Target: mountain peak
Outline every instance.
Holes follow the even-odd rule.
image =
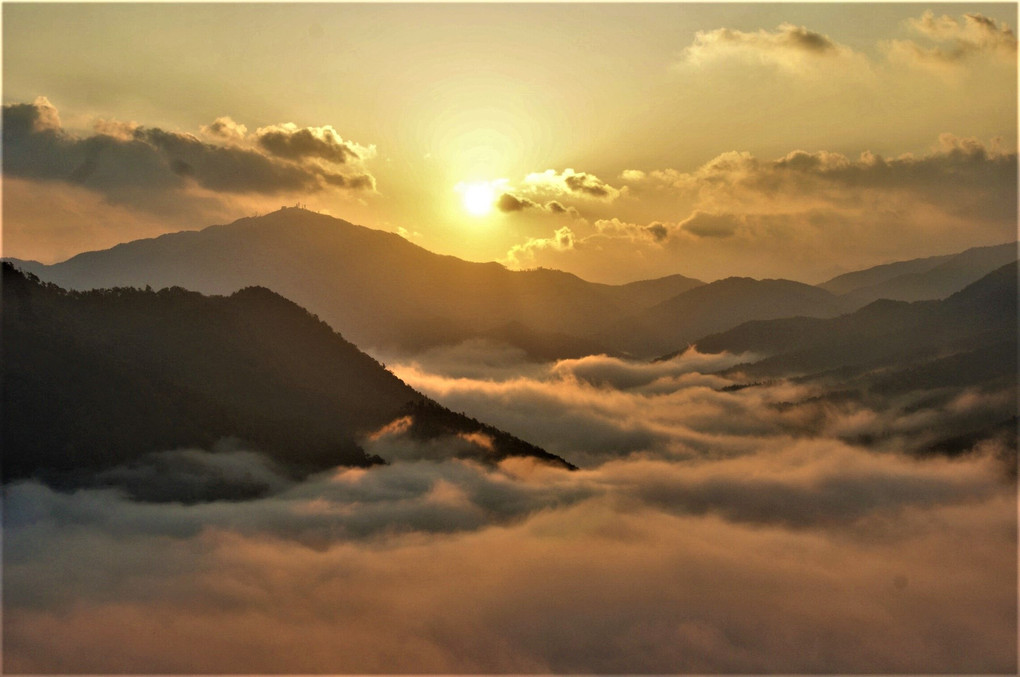
[[[252,216],[242,217],[227,225],[232,226],[251,224],[297,225],[306,224],[333,224],[359,228],[364,228],[326,213],[314,211],[300,206],[284,206],[276,210],[263,214],[258,213]]]

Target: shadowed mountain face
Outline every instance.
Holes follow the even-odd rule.
[[[857,309],[878,298],[914,300],[944,297],[1017,256],[1014,245],[972,249],[960,254],[891,264],[840,276],[818,287],[785,280],[730,278],[707,284],[679,275],[621,285],[592,284],[565,272],[551,270],[511,271],[496,263],[475,263],[432,253],[394,234],[357,226],[332,217],[291,207],[264,216],[241,219],[231,224],[125,243],[107,250],[85,253],[49,267],[33,262],[17,262],[21,268],[70,289],[179,286],[209,294],[228,294],[249,286],[265,286],[309,309],[358,345],[402,354],[477,338],[512,345],[538,360],[578,357],[590,353],[626,354],[647,358],[673,351],[708,334],[724,331],[747,321],[800,316],[822,318]]]
[[[70,293],[22,274],[3,264],[3,439],[5,480],[35,475],[59,483],[76,484],[83,474],[102,472],[155,452],[184,448],[212,449],[225,438],[234,438],[265,454],[293,475],[344,465],[364,466],[383,461],[358,446],[367,435],[397,420],[404,445],[428,441],[442,449],[443,439],[453,440],[450,453],[494,460],[511,455],[533,456],[564,465],[561,460],[504,433],[447,410],[426,399],[305,310],[265,288],[246,288],[228,297],[207,297],[175,287],[157,292],[125,289]]]
[[[567,346],[569,336],[588,338],[610,318],[656,303],[698,285],[699,281],[677,275],[657,280],[617,286],[593,284],[566,273],[551,270],[509,271],[497,263],[474,263],[429,252],[394,234],[370,229],[302,209],[288,208],[262,217],[242,219],[231,224],[131,242],[106,250],[82,254],[57,265],[18,264],[44,279],[74,290],[122,286],[183,287],[210,294],[227,294],[250,285],[266,286],[312,311],[358,345],[411,350],[496,333],[519,341],[525,349],[543,343],[543,335],[555,335],[556,341]],[[541,346],[539,352],[550,353],[550,346]],[[514,322],[514,332],[502,329]]]
[[[852,417],[855,412],[902,412],[882,425],[870,425],[862,420],[841,430],[841,437],[854,444],[879,446],[903,433],[899,428],[913,416],[920,416],[918,429],[893,446],[921,456],[966,454],[981,449],[995,449],[1014,481],[1016,476],[1018,347],[1016,261],[996,270],[944,300],[911,302],[880,300],[850,314],[831,319],[796,318],[751,322],[697,341],[699,352],[746,351],[769,357],[730,368],[726,373],[747,382],[735,388],[766,384],[773,379],[791,379],[817,393],[805,402],[779,404],[780,409],[809,406],[822,418],[821,412],[842,411]]]
[[[774,376],[793,373],[813,373],[838,369],[858,371],[889,367],[911,374],[915,387],[941,383],[948,386],[960,386],[1000,377],[1016,379],[1017,353],[1017,263],[1013,262],[997,269],[943,301],[908,302],[884,300],[875,302],[855,312],[832,319],[792,318],[746,323],[725,332],[699,339],[697,346],[701,352],[755,352],[772,356],[752,365],[744,365],[739,369],[755,376]],[[883,383],[894,384],[897,380],[891,372],[882,376]]]
[[[683,293],[618,322],[600,337],[606,344],[618,346],[634,354],[645,356],[660,355],[708,334],[729,328],[749,320],[801,316],[827,317],[837,315],[842,306],[838,298],[823,289],[787,280],[757,280],[733,277],[707,284]]]
[[[842,275],[820,285],[824,289],[843,296],[847,309],[857,308],[879,299],[910,301],[941,299],[963,288],[1003,265],[1017,260],[1017,242],[994,246],[973,248],[957,254],[918,259],[893,263]]]
[[[783,321],[745,327],[736,333],[748,339],[753,335],[761,345],[741,349],[748,350],[768,347],[770,351],[806,336],[805,332],[819,324],[815,318],[828,318],[861,308],[879,299],[914,301],[940,299],[960,290],[1002,266],[1017,260],[1016,243],[990,247],[974,248],[958,254],[895,263],[843,275],[816,287],[785,280],[754,280],[747,278],[730,278],[697,287],[631,316],[600,336],[604,343],[639,355],[662,354],[713,333],[722,332],[746,322],[777,320]],[[882,315],[881,319],[890,329],[904,321],[896,305],[880,304],[863,316]],[[853,321],[847,320],[845,329],[852,335],[856,328]]]

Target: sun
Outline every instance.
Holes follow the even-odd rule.
[[[495,188],[489,183],[485,182],[466,184],[462,190],[462,199],[465,210],[469,213],[475,216],[483,216],[491,212],[495,201]]]

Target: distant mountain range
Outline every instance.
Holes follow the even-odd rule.
[[[395,234],[362,227],[331,217],[296,208],[287,208],[262,217],[242,219],[234,223],[121,244],[108,250],[85,253],[49,267],[20,261],[16,265],[46,280],[71,289],[179,286],[209,294],[228,294],[253,284],[270,288],[315,313],[357,345],[415,350],[433,345],[484,336],[516,323],[512,339],[540,343],[543,334],[589,338],[610,318],[663,300],[702,283],[679,275],[655,281],[616,286],[589,283],[570,274],[552,270],[510,271],[496,263],[475,263],[432,253]]]
[[[913,301],[944,298],[972,283],[998,267],[1017,260],[1017,242],[993,246],[972,248],[958,254],[918,259],[893,263],[839,276],[820,285],[823,289],[841,295],[847,308],[860,307],[878,299]]]
[[[512,455],[531,456],[567,467],[568,463],[512,436],[444,408],[422,396],[301,307],[265,288],[247,287],[228,297],[209,297],[177,287],[154,291],[127,288],[72,293],[24,274],[4,262],[2,297],[3,398],[2,429],[4,481],[33,476],[72,486],[83,476],[137,460],[145,454],[182,448],[212,449],[223,438],[236,438],[249,448],[263,452],[294,476],[339,465],[365,466],[383,461],[364,452],[358,441],[395,420],[405,419],[409,436],[419,441],[453,438],[486,442],[455,445],[463,452],[489,462]]]
[[[732,277],[694,288],[617,322],[599,337],[606,343],[638,355],[659,355],[707,335],[753,319],[768,319],[802,315],[824,317],[837,315],[843,307],[838,297],[820,288],[787,280],[770,279],[766,280]]]
[[[844,374],[881,369],[880,382],[890,387],[910,381],[909,387],[961,386],[999,380],[1015,383],[1017,376],[1017,261],[998,268],[944,300],[909,302],[880,299],[850,314],[828,319],[800,317],[748,322],[724,332],[702,338],[695,344],[700,352],[750,352],[768,356],[754,364],[742,365],[736,369],[756,378],[841,370]]]
[[[410,352],[476,338],[517,346],[538,360],[574,357],[596,352],[651,357],[682,348],[688,343],[749,321],[798,316],[826,318],[852,311],[878,298],[913,300],[943,298],[1016,257],[1016,244],[972,249],[959,254],[900,262],[842,275],[817,287],[787,280],[724,279],[708,284],[680,275],[622,285],[596,284],[556,270],[511,271],[496,263],[474,263],[428,251],[395,234],[357,226],[335,218],[296,208],[287,208],[267,215],[242,219],[229,224],[121,244],[107,250],[84,253],[54,266],[15,260],[16,266],[69,289],[178,286],[208,294],[228,294],[248,286],[265,286],[307,308],[359,346]]]
[[[1018,297],[1017,261],[995,270],[945,299],[913,302],[878,300],[852,313],[829,319],[803,317],[749,322],[697,341],[697,350],[708,353],[725,351],[757,353],[761,358],[727,369],[726,374],[741,380],[726,390],[739,390],[781,378],[812,385],[808,399],[797,404],[780,402],[771,405],[779,410],[795,406],[814,408],[815,425],[823,425],[829,414],[853,415],[856,411],[903,412],[907,420],[911,411],[939,408],[944,414],[905,434],[894,426],[848,427],[840,434],[850,443],[872,446],[898,436],[895,446],[919,455],[957,455],[983,449],[999,457],[1015,483],[1017,473]]]

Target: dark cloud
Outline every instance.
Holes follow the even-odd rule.
[[[786,43],[794,47],[808,51],[823,53],[837,50],[836,44],[827,36],[810,30],[802,26],[785,25],[781,28],[783,31],[783,38]]]
[[[524,179],[515,195],[522,191],[537,198],[545,200],[558,198],[563,199],[574,199],[579,198],[609,202],[620,196],[621,191],[605,182],[595,175],[585,172],[578,172],[571,168],[567,168],[560,172],[550,169],[540,172],[528,174]],[[553,209],[546,203],[546,209]],[[558,206],[564,206],[558,202]]]
[[[56,110],[44,98],[32,104],[12,104],[3,107],[4,174],[10,176],[74,183],[100,193],[113,202],[129,203],[142,208],[158,208],[160,202],[153,193],[179,193],[192,184],[208,190],[226,193],[271,195],[298,192],[319,192],[330,186],[353,190],[365,190],[374,188],[374,179],[365,171],[340,172],[319,164],[293,162],[237,145],[218,145],[205,142],[189,134],[133,125],[121,125],[105,122],[97,126],[97,134],[83,137],[69,133],[61,127]],[[208,131],[221,136],[243,128],[221,117]],[[336,156],[348,161],[356,157],[343,150],[333,149]]]
[[[698,237],[717,238],[726,238],[734,235],[742,222],[739,216],[728,214],[712,214],[696,211],[689,218],[679,224],[683,230]]]
[[[502,193],[496,203],[499,209],[504,212],[514,212],[521,211],[525,209],[539,207],[537,203],[526,198],[515,196],[509,193]]]
[[[338,164],[343,164],[349,161],[362,159],[362,154],[354,144],[344,141],[332,127],[308,128],[297,128],[293,126],[276,126],[258,129],[255,136],[259,145],[273,155],[293,160],[301,160],[307,158],[315,158]]]
[[[645,230],[650,233],[653,239],[657,242],[662,242],[668,238],[669,234],[668,228],[663,224],[659,222],[654,222],[645,227]]]
[[[568,188],[573,191],[587,194],[597,198],[604,198],[611,195],[611,190],[605,183],[593,175],[582,172],[575,174],[568,174],[564,176],[564,181]]]
[[[509,193],[502,193],[496,203],[496,206],[502,211],[508,213],[517,212],[527,210],[536,210],[556,215],[567,214],[576,218],[580,216],[577,210],[573,207],[567,207],[557,201],[553,200],[549,201],[544,204],[539,203],[525,197],[519,196]]]
[[[8,104],[3,107],[3,125],[6,142],[7,131],[14,138],[34,133],[59,132],[62,127],[57,109],[44,97],[39,97],[31,104]]]
[[[353,175],[338,174],[323,172],[321,176],[326,183],[330,185],[353,190],[374,190],[376,185],[374,177],[368,173]]]
[[[294,483],[267,456],[234,448],[226,442],[214,452],[192,449],[185,449],[148,454],[126,466],[120,466],[95,475],[92,484],[119,489],[132,499],[141,501],[193,503],[220,500],[241,500],[257,498],[281,491]]]

